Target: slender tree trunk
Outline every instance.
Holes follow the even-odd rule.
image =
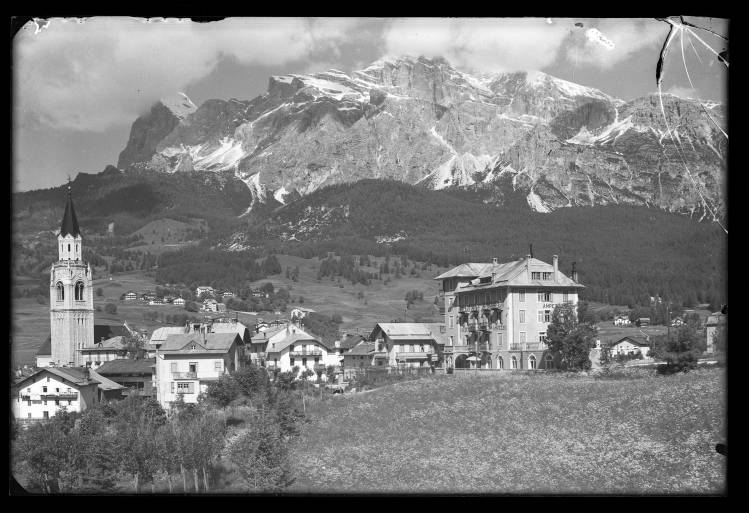
[[[183,464],[181,463],[180,465],[183,482],[183,492],[186,493],[188,492],[187,486],[186,471]]]
[[[136,494],[139,493],[139,473],[137,472],[135,473],[134,482],[135,492]]]
[[[168,485],[170,494],[174,493],[173,492],[173,489],[171,473],[170,475],[169,473],[167,477],[168,481]]]
[[[198,492],[200,491],[199,488],[198,472],[197,467],[195,468],[193,468],[193,474],[195,487],[195,491]]]
[[[208,479],[205,466],[202,467],[202,468],[204,483],[204,487],[205,491],[208,491],[209,490]]]
[[[152,479],[151,484],[151,488],[152,494],[155,494],[155,484],[153,478]]]

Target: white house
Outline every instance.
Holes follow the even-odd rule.
[[[46,367],[38,370],[34,373],[18,381],[11,386],[11,403],[14,418],[23,423],[38,421],[52,418],[62,407],[71,412],[80,412],[102,401],[121,398],[124,387],[85,368],[69,367]]]
[[[172,304],[178,306],[184,306],[186,302],[184,298],[178,297],[173,300]]]
[[[214,290],[212,287],[208,286],[198,286],[196,289],[196,298],[198,298],[201,294],[206,293],[213,295],[214,295]]]
[[[279,332],[274,333],[275,337],[266,344],[265,363],[268,368],[276,368],[283,372],[289,371],[296,366],[300,368],[300,372],[305,369],[315,370],[316,367],[323,368],[329,365],[339,366],[339,358],[335,351],[331,351],[323,342],[293,325],[288,325]]]
[[[427,367],[437,364],[442,350],[440,342],[444,342],[444,337],[439,337],[440,332],[445,333],[445,326],[440,324],[412,323],[377,323],[369,338],[375,343],[375,349],[373,365],[378,366],[388,366]]]
[[[644,339],[633,336],[626,336],[614,343],[610,348],[610,355],[613,357],[617,355],[634,355],[639,353],[643,355],[644,358],[648,357],[650,350],[650,344]]]
[[[213,299],[208,298],[203,301],[203,305],[202,310],[205,311],[210,311],[214,312],[218,311],[218,303],[217,301]]]
[[[155,378],[157,391],[157,399],[165,409],[169,409],[181,393],[185,403],[196,403],[200,393],[206,392],[209,383],[218,380],[221,375],[242,368],[244,360],[244,345],[239,334],[235,332],[217,333],[210,333],[205,329],[188,333],[168,335],[163,343],[156,352]]]
[[[92,347],[86,347],[81,349],[81,356],[83,365],[90,367],[96,368],[108,361],[123,358],[126,354],[126,346],[123,336],[115,336],[97,343]]]
[[[631,325],[631,323],[630,319],[626,316],[616,316],[614,320],[614,325],[617,326],[627,326]]]
[[[138,296],[136,292],[132,291],[129,291],[124,294],[124,299],[127,301],[133,301],[138,299]]]

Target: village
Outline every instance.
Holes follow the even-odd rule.
[[[468,371],[544,371],[560,368],[560,360],[547,349],[546,338],[555,305],[578,305],[578,294],[585,286],[579,283],[575,265],[568,277],[558,266],[558,256],[553,254],[550,263],[528,256],[512,262],[464,263],[436,277],[443,323],[382,322],[341,333],[337,340],[327,343],[307,329],[303,320],[315,310],[296,307],[284,318],[279,310],[272,321],[257,320],[247,325],[227,310],[224,301],[234,298],[234,292],[200,285],[188,299],[205,318],[188,320],[184,325],[158,327],[151,332],[122,325],[99,325],[94,320],[92,274],[90,266],[82,259],[82,239],[72,200],[69,193],[59,236],[59,260],[52,266],[50,280],[50,337],[43,341],[36,353],[35,365],[17,369],[13,389],[12,413],[21,425],[47,420],[61,410],[81,412],[95,404],[135,395],[154,398],[167,411],[177,403],[196,403],[220,377],[251,365],[265,368],[272,377],[284,372],[336,394],[357,390],[347,386],[359,373],[374,372],[458,373]],[[603,355],[621,361],[651,361],[652,341],[650,319],[616,315],[610,327],[598,327],[595,344],[591,349],[591,361],[599,361]],[[140,302],[151,307],[167,304],[186,306],[186,298],[150,291],[129,291],[121,295],[120,302]],[[705,356],[713,356],[716,329],[726,324],[726,311],[713,313],[703,322],[697,321],[706,339]],[[670,320],[668,329],[680,327],[693,314],[689,312]],[[253,296],[269,297],[263,289],[252,289]],[[662,298],[654,297],[652,303],[660,303]]]

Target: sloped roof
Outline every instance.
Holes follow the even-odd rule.
[[[477,277],[485,270],[487,266],[491,266],[493,264],[481,263],[464,263],[432,279],[439,280],[455,277]]]
[[[375,348],[375,343],[367,341],[361,341],[360,343],[344,354],[347,355],[355,356],[362,355],[366,355],[372,352],[374,352]]]
[[[120,349],[124,348],[124,336],[116,336],[105,340],[103,342],[97,343],[92,347],[86,347],[82,349],[84,350],[94,351],[99,350],[105,350]]]
[[[707,317],[706,324],[707,327],[711,326],[715,326],[726,323],[726,315],[720,312],[715,312],[711,314]]]
[[[66,367],[45,367],[39,369],[18,381],[13,386],[18,386],[37,375],[41,373],[48,372],[58,377],[74,384],[82,386],[93,383],[92,381],[87,381],[85,378],[85,372],[82,368]]]
[[[566,287],[585,288],[580,284],[575,282],[567,276],[558,268],[556,281],[531,279],[531,272],[554,272],[553,265],[532,257],[509,262],[493,264],[486,264],[470,283],[457,285],[455,292],[481,290],[496,287],[497,285],[512,286],[526,286],[543,288]],[[480,283],[483,278],[493,278],[487,283]],[[528,261],[529,275],[524,271]]]
[[[103,375],[136,374],[153,374],[155,362],[155,358],[149,358],[140,360],[130,359],[117,359],[108,361],[96,369],[96,373]]]
[[[295,333],[291,333],[280,341],[274,343],[272,347],[266,347],[266,353],[276,353],[280,352],[291,345],[300,341],[306,341],[315,342],[327,348],[327,346],[320,340],[298,329]]]
[[[439,343],[444,343],[448,335],[440,333],[440,327],[443,323],[377,323],[370,337],[371,339],[375,337],[377,331],[380,329],[390,338],[394,340],[416,340],[433,339]]]
[[[166,327],[161,327],[154,330],[150,338],[149,342],[150,344],[163,343],[169,335],[178,334],[185,334],[185,326],[168,326]]]
[[[71,196],[70,185],[68,188],[68,195],[63,218],[61,224],[60,235],[63,236],[70,235],[74,237],[80,236],[80,231]]]
[[[38,356],[51,356],[51,335],[49,335],[42,343],[34,355]]]
[[[181,352],[185,346],[191,342],[195,342],[200,349],[192,350],[183,350],[186,352],[194,352],[198,351],[209,352],[227,352],[236,340],[241,341],[241,337],[236,333],[207,333],[205,341],[202,334],[197,332],[183,334],[172,334],[167,337],[159,351]]]
[[[286,326],[282,326],[262,331],[251,336],[251,343],[261,343],[266,341],[278,333],[286,329]]]
[[[246,332],[249,336],[249,329],[243,324],[239,322],[222,322],[216,323],[216,322],[211,325],[211,329],[212,333],[237,333],[244,339]]]
[[[358,344],[363,340],[363,336],[356,334],[347,334],[340,342],[339,347],[342,349],[350,349],[354,347]]]
[[[102,390],[115,390],[124,389],[125,387],[101,375],[91,368],[89,371],[91,378],[99,383],[98,387]]]
[[[624,341],[630,342],[641,347],[650,345],[646,340],[646,339],[638,336],[628,335],[617,340],[613,345],[616,345]]]

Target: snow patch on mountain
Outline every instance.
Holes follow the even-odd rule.
[[[175,116],[181,120],[183,120],[189,115],[196,111],[197,107],[185,93],[179,92],[176,95],[164,98],[159,101],[172,112]]]
[[[527,202],[531,208],[537,212],[544,213],[548,213],[552,211],[534,191],[532,187],[526,198]]]
[[[282,187],[281,187],[275,191],[273,195],[274,199],[280,203],[285,204],[284,197],[288,192],[283,185]]]
[[[242,148],[242,143],[228,137],[226,137],[220,141],[219,147],[202,156],[203,147],[193,155],[193,167],[197,170],[224,170],[237,167],[238,162],[248,154]]]

